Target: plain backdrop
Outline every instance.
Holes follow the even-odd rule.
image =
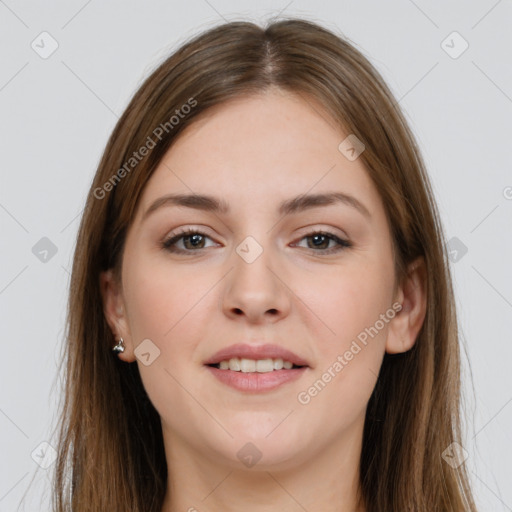
[[[261,23],[273,16],[297,16],[315,21],[347,37],[364,53],[384,76],[403,108],[420,145],[433,184],[452,257],[451,265],[458,307],[464,368],[464,392],[467,400],[464,449],[481,511],[512,511],[512,503],[512,283],[512,176],[511,157],[512,81],[512,4],[508,0],[456,1],[397,0],[385,2],[376,1],[249,0],[131,1],[70,0],[48,2],[0,0],[0,206],[1,240],[0,297],[1,316],[0,399],[0,512],[14,511],[31,482],[23,511],[46,511],[52,466],[52,432],[61,392],[57,369],[62,343],[70,268],[75,238],[85,197],[108,137],[118,117],[142,80],[176,47],[196,33],[226,20],[248,20]]]

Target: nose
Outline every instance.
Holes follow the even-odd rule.
[[[243,252],[233,251],[233,267],[226,277],[223,299],[223,309],[225,314],[234,319],[240,319],[245,317],[246,321],[253,323],[275,322],[287,316],[291,306],[291,291],[286,282],[286,274],[280,266],[278,259],[270,250],[265,249],[254,260],[245,257]]]

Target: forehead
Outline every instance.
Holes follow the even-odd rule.
[[[279,90],[272,90],[261,94],[237,98],[209,109],[183,131],[164,157],[146,185],[137,214],[139,218],[153,201],[166,193],[201,194],[220,196],[229,204],[235,203],[243,207],[269,207],[285,199],[300,194],[339,191],[357,196],[373,214],[382,209],[379,196],[360,158],[350,161],[339,149],[340,143],[349,135],[340,128],[321,105],[310,98]]]

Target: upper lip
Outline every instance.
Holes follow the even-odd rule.
[[[207,365],[217,364],[224,360],[228,360],[232,358],[243,358],[256,360],[267,359],[275,359],[279,358],[292,363],[297,366],[309,366],[308,362],[289,350],[275,344],[255,345],[241,344],[235,344],[220,350],[203,363]]]

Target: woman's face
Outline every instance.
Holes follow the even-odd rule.
[[[127,236],[122,265],[122,288],[116,298],[116,333],[124,338],[127,349],[120,357],[126,361],[136,361],[148,395],[160,415],[166,447],[180,446],[216,462],[233,466],[257,462],[261,466],[290,468],[336,446],[358,451],[367,402],[373,390],[385,350],[391,338],[396,304],[393,294],[394,270],[390,233],[381,200],[356,152],[350,151],[346,137],[317,103],[277,90],[256,96],[237,99],[218,107],[187,128],[166,155],[147,184]],[[258,372],[215,370],[205,364],[217,352],[238,343],[256,347],[271,344],[298,355],[307,367]],[[163,198],[172,194],[209,196],[210,200],[178,204]],[[351,196],[351,200],[305,201],[307,196],[328,194]],[[185,230],[192,232],[165,248],[164,243]],[[227,371],[232,378],[229,383],[216,376]],[[221,202],[227,209],[212,209]]]

